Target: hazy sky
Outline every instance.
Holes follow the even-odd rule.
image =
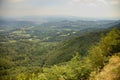
[[[35,16],[52,15],[61,15],[74,16],[91,17],[101,17],[105,18],[103,17],[117,18],[119,17],[120,19],[120,0],[0,0],[0,15],[3,16],[9,16],[13,17],[13,16],[17,17],[26,16],[32,16],[37,15]]]

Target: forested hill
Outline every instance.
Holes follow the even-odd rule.
[[[42,67],[42,70],[37,73],[31,73],[33,74],[25,73],[19,74],[17,77],[18,80],[51,80],[102,80],[100,79],[107,80],[119,80],[120,78],[120,45],[120,30],[118,29],[112,29],[114,30],[110,31],[100,38],[100,41],[95,45],[90,47],[90,49],[88,49],[88,55],[85,57],[80,56],[77,52],[75,56],[69,61],[63,64],[56,65],[49,67]]]
[[[62,21],[57,23],[52,23],[50,27],[49,24],[50,23],[46,23],[47,26],[45,28],[45,23],[40,25],[29,26],[29,22],[24,25],[19,25],[20,27],[14,25],[14,24],[10,23],[12,25],[4,24],[0,25],[0,76],[0,80],[40,80],[85,80],[89,78],[92,71],[96,71],[96,68],[101,69],[108,63],[109,57],[119,52],[119,35],[120,37],[119,32],[120,26],[119,21],[115,22],[113,22],[112,26],[110,22],[110,24],[109,27],[104,28],[100,28],[100,26],[99,20],[95,25],[93,20],[91,24],[91,20],[86,22],[90,24],[99,26],[99,28],[90,26],[91,27],[84,29],[80,27],[87,26],[89,25],[85,24],[85,20],[83,23],[80,21],[75,22],[74,20],[70,26],[70,21],[66,21],[62,23]],[[97,55],[89,52],[93,52],[97,53],[94,51],[102,52]],[[104,27],[110,21],[106,22],[103,21],[102,24],[105,23]],[[91,48],[93,47],[90,47],[95,45],[95,50]],[[77,56],[73,58],[73,57],[77,52]],[[111,31],[113,28],[117,28],[115,30]],[[102,44],[105,47],[101,47]],[[93,65],[97,65],[94,68]],[[15,23],[15,24],[19,24],[20,23]],[[57,26],[53,26],[53,25],[53,24]],[[69,25],[66,27],[64,26]],[[98,75],[100,75],[99,72]],[[76,22],[76,27],[75,25]],[[14,26],[12,27],[13,24]],[[93,51],[90,50],[92,49]],[[110,55],[105,55],[108,54]],[[53,66],[56,65],[58,66]]]
[[[57,46],[57,49],[50,51],[47,56],[48,56],[45,62],[47,64],[55,64],[63,62],[65,62],[71,59],[76,52],[79,52],[81,56],[86,56],[87,54],[87,50],[88,50],[90,46],[94,45],[95,43],[99,41],[101,33],[102,32],[94,32],[96,33],[92,32],[94,33],[90,32],[92,33],[86,33],[83,35],[79,37],[65,41],[66,42],[63,42]]]
[[[87,32],[80,36],[72,39],[66,40],[68,41],[62,42],[59,46],[58,44],[57,49],[50,51],[47,56],[48,56],[45,62],[45,64],[57,64],[63,62],[69,61],[77,51],[81,56],[86,56],[88,53],[88,51],[87,51],[90,47],[91,46],[95,45],[100,39],[100,37],[104,35],[110,31],[115,28],[118,29],[120,29],[120,24],[118,24],[116,25],[106,29],[102,29],[97,31],[97,30],[94,32]]]

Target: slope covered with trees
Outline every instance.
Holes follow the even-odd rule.
[[[24,24],[23,26],[20,26],[22,24],[22,22],[14,24],[18,24],[20,27],[13,26],[12,28],[11,25],[10,26],[7,24],[2,24],[2,27],[0,26],[1,27],[1,30],[0,30],[0,80],[23,80],[35,79],[39,80],[79,80],[80,79],[86,80],[85,79],[88,79],[90,77],[90,78],[95,77],[96,78],[96,75],[99,75],[99,73],[96,72],[101,72],[105,65],[108,63],[109,59],[112,55],[117,54],[117,52],[119,52],[119,48],[118,47],[120,47],[119,45],[119,27],[120,27],[120,25],[118,24],[118,22],[113,24],[112,23],[107,26],[106,29],[105,28],[88,28],[80,31],[78,30],[72,30],[75,27],[74,24],[76,24],[77,26],[76,28],[79,27],[80,30],[80,27],[82,27],[82,22],[81,21],[78,21],[78,22],[73,21],[72,24],[69,24],[71,21],[60,22],[60,25],[59,22],[58,23],[50,24],[51,26],[46,26],[45,28],[44,24],[42,24],[43,26],[38,25],[36,26],[34,25],[30,27],[31,24],[29,24],[29,22]],[[100,27],[101,20],[100,23],[98,21],[97,24],[93,24],[94,22],[93,20],[92,23],[90,23],[90,21],[87,21],[86,24],[84,20],[83,26],[88,24],[87,23],[91,24],[91,27],[92,27],[92,25],[96,26],[99,23],[99,25],[98,25]],[[111,31],[111,29],[115,27],[117,28],[116,30]],[[117,24],[116,26],[110,27],[110,25],[112,24],[112,25]],[[107,22],[105,22],[105,25],[104,25],[104,22],[101,23],[105,26],[106,25],[107,25]],[[54,28],[52,25],[56,25],[56,28]],[[65,25],[68,25],[67,27],[68,29],[65,29],[66,28]],[[81,26],[77,25],[81,23]],[[94,75],[92,72],[97,74]],[[100,38],[102,33],[102,38]],[[108,33],[107,35],[104,35],[105,34]],[[107,32],[111,31],[110,33]],[[46,25],[49,25],[49,24],[46,24]],[[59,24],[57,27],[57,24]],[[4,26],[7,26],[7,27],[4,27]],[[110,28],[107,28],[109,26]],[[71,30],[68,30],[68,29],[71,29]],[[110,22],[108,21],[108,23]],[[61,28],[60,26],[62,26]],[[70,28],[69,26],[71,26]],[[9,29],[8,27],[10,27]]]
[[[120,58],[120,53],[119,55],[120,49],[119,51],[120,43],[120,30],[114,29],[101,38],[99,42],[94,46],[93,46],[89,49],[88,56],[84,57],[81,57],[77,52],[76,54],[71,60],[63,64],[51,66],[52,67],[43,67],[41,72],[29,74],[30,73],[23,73],[18,75],[17,78],[19,80],[99,80],[103,79],[108,80],[119,80],[120,76],[119,74],[120,72],[120,62],[119,64]],[[105,78],[103,74],[110,77]],[[111,69],[108,70],[108,68],[109,68]],[[107,68],[108,71],[106,71]],[[109,38],[109,42],[108,40]],[[113,65],[114,63],[114,67]]]

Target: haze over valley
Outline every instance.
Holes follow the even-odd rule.
[[[120,4],[119,0],[62,0],[1,0],[0,3],[0,61],[0,80],[102,80],[120,80],[120,12],[119,7],[120,9]]]

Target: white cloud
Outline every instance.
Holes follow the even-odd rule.
[[[26,0],[10,0],[13,2],[24,2]]]
[[[120,4],[120,0],[70,0],[70,2],[69,3],[73,5],[74,4],[92,4],[90,3],[94,4],[98,4],[109,5],[113,5]]]
[[[23,2],[28,0],[4,0],[5,3],[18,3]]]
[[[109,3],[105,0],[97,0],[100,2],[106,5]]]
[[[120,4],[120,1],[118,0],[60,0],[60,3],[59,0],[3,0],[9,2],[9,4],[4,5],[3,8],[0,13],[1,13],[1,15],[17,16],[34,15],[73,15],[77,16],[94,17],[114,17],[118,16],[120,17],[119,13],[120,13],[118,4]],[[52,4],[47,4],[50,3]],[[116,5],[117,3],[117,7]],[[66,4],[67,3],[69,4]],[[57,4],[59,5],[56,5]]]
[[[109,3],[115,5],[119,4],[120,6],[120,0],[110,0]]]

